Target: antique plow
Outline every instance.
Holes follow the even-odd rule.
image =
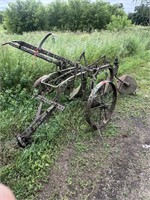
[[[32,136],[36,129],[57,110],[63,111],[65,109],[64,102],[64,98],[62,98],[62,94],[66,98],[70,100],[74,98],[81,97],[88,102],[86,104],[85,115],[86,119],[90,126],[95,130],[103,128],[107,124],[111,117],[115,107],[117,98],[117,90],[122,93],[131,94],[135,92],[137,86],[136,82],[131,76],[125,75],[119,78],[117,76],[119,65],[117,57],[112,65],[108,62],[105,56],[99,58],[93,63],[88,66],[85,55],[83,51],[78,60],[79,61],[74,62],[70,61],[70,60],[55,54],[42,48],[42,46],[45,41],[50,35],[53,36],[53,33],[48,33],[40,43],[39,47],[34,46],[23,41],[13,41],[2,44],[4,45],[8,44],[23,51],[56,65],[56,71],[47,75],[40,77],[34,84],[34,86],[38,91],[35,97],[39,102],[39,104],[35,118],[31,124],[20,134],[17,137],[18,142],[21,147],[26,147],[32,140]],[[116,87],[114,84],[114,78],[117,78],[117,82]],[[83,59],[84,65],[80,64]]]

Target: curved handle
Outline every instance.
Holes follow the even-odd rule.
[[[38,48],[40,50],[43,44],[48,37],[52,35],[52,39],[55,40],[53,33],[51,33],[51,32],[47,34],[43,39],[40,44]]]

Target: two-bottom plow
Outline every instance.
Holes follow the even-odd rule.
[[[39,47],[36,47],[23,41],[14,41],[5,43],[2,45],[8,44],[12,46],[44,60],[51,63],[55,64],[57,69],[55,72],[43,76],[38,79],[34,84],[34,86],[37,90],[37,94],[35,97],[40,103],[34,120],[21,134],[17,135],[18,142],[21,147],[25,147],[31,143],[33,134],[36,130],[44,121],[48,119],[58,110],[64,111],[65,107],[63,106],[64,100],[63,95],[67,99],[72,99],[78,97],[82,97],[82,99],[87,101],[85,112],[86,119],[90,126],[95,130],[100,129],[106,125],[109,121],[115,108],[116,103],[117,99],[117,90],[121,93],[130,94],[134,93],[136,89],[137,85],[135,80],[131,76],[125,75],[119,78],[117,77],[117,73],[119,68],[118,59],[116,58],[113,65],[108,62],[105,56],[101,57],[92,64],[88,65],[85,56],[85,52],[82,53],[77,62],[73,62],[65,58],[52,53],[48,51],[43,49],[42,46],[45,41],[52,33],[48,33],[40,43]],[[85,64],[84,66],[79,63],[82,59]],[[117,81],[116,87],[114,84],[114,80],[116,77]]]

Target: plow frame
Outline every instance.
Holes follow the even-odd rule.
[[[41,77],[35,81],[34,86],[37,90],[35,97],[40,103],[39,104],[35,118],[32,122],[22,133],[17,135],[17,141],[21,147],[25,147],[32,142],[32,135],[36,130],[44,121],[48,119],[58,110],[62,111],[66,108],[61,100],[62,95],[67,95],[69,100],[74,99],[72,98],[81,97],[88,102],[85,111],[86,119],[90,126],[95,130],[100,129],[106,125],[110,119],[116,104],[117,98],[117,92],[116,87],[113,82],[115,77],[126,85],[126,87],[130,87],[129,83],[126,83],[118,78],[117,75],[119,67],[119,63],[117,57],[112,66],[107,60],[106,56],[102,56],[96,60],[96,61],[89,65],[87,63],[84,50],[81,54],[78,61],[74,62],[68,59],[61,56],[55,54],[42,48],[43,43],[44,43],[50,35],[54,39],[54,35],[52,33],[48,33],[42,40],[39,46],[37,47],[23,41],[13,41],[4,43],[3,45],[9,45],[46,61],[55,65],[56,67],[56,71],[49,74]],[[103,78],[97,82],[97,76],[98,78],[102,72],[104,74]],[[82,59],[84,61],[84,65],[80,65]],[[47,105],[47,108],[43,109],[43,105]],[[76,86],[75,84],[79,84]]]

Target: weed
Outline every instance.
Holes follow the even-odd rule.
[[[149,40],[145,46],[145,50],[150,50],[150,42]]]

